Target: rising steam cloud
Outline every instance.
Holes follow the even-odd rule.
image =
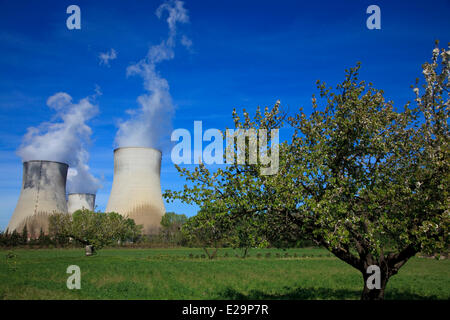
[[[33,127],[29,128],[17,153],[21,157],[23,161],[36,160],[45,160],[63,162],[69,164],[68,180],[68,184],[67,188],[69,192],[80,193],[96,193],[100,185],[99,180],[90,174],[88,164],[89,154],[86,150],[86,146],[89,142],[92,131],[86,122],[95,116],[98,112],[98,107],[90,102],[90,97],[82,99],[77,103],[72,103],[72,97],[66,93],[60,92],[48,98],[47,105],[56,112],[55,121],[42,123],[39,127]]]
[[[161,62],[166,60],[170,60],[174,58],[174,49],[177,38],[177,24],[190,22],[187,10],[183,6],[183,2],[171,0],[165,2],[157,9],[156,14],[159,19],[167,12],[168,16],[166,20],[169,28],[169,33],[168,38],[157,45],[150,47],[146,57],[137,63],[129,66],[127,69],[127,75],[138,75],[142,77],[144,88],[148,93],[140,95],[137,99],[140,108],[126,111],[131,117],[127,120],[119,123],[119,128],[115,140],[116,145],[120,147],[130,146],[153,147],[162,148],[162,141],[169,135],[171,128],[171,121],[174,111],[174,105],[169,90],[169,85],[166,79],[162,78],[156,70],[156,65]],[[193,43],[184,35],[182,43],[185,47],[190,47]]]

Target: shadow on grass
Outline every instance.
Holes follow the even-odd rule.
[[[252,290],[247,295],[232,288],[228,288],[218,293],[219,299],[242,300],[324,300],[359,300],[362,292],[357,290],[320,288],[294,288],[284,287],[282,293],[271,294],[256,290]],[[402,291],[395,289],[386,291],[386,300],[438,300],[437,296],[424,296],[407,291]]]
[[[444,299],[434,295],[428,295],[426,296],[415,293],[410,291],[404,290],[393,289],[391,290],[387,289],[385,292],[385,299],[388,300],[435,300]]]

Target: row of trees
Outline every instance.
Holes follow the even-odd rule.
[[[272,229],[274,224],[280,223],[271,220],[269,216],[263,214],[243,215],[232,215],[224,208],[217,207],[217,203],[205,202],[200,211],[194,216],[188,219],[181,229],[182,235],[186,240],[186,244],[191,246],[203,248],[207,256],[211,259],[215,258],[219,249],[223,247],[230,247],[241,251],[242,258],[246,257],[250,248],[258,248],[277,247],[281,248],[311,246],[316,244],[300,234],[293,236],[287,233],[275,234]],[[291,232],[295,230],[295,226],[290,224]]]
[[[10,247],[27,245],[30,246],[34,246],[65,245],[64,239],[57,238],[53,238],[47,235],[41,229],[39,236],[35,238],[31,238],[25,225],[20,233],[15,230],[13,232],[9,232],[9,230],[3,231],[5,232],[0,232],[0,247]]]
[[[306,239],[291,239],[291,241],[284,241],[279,237],[272,237],[270,242],[266,236],[270,223],[258,217],[250,219],[246,217],[239,219],[230,219],[229,215],[224,214],[213,207],[205,206],[194,216],[188,219],[185,214],[177,214],[173,212],[166,212],[161,221],[161,226],[159,234],[142,235],[140,226],[136,226],[132,219],[126,219],[115,213],[103,213],[84,210],[77,211],[74,215],[60,214],[54,214],[49,217],[49,231],[46,235],[41,229],[39,237],[34,238],[30,236],[25,225],[21,233],[14,231],[10,234],[8,230],[0,233],[0,246],[9,247],[29,245],[27,246],[92,246],[97,249],[107,246],[122,244],[141,246],[157,246],[161,247],[180,246],[202,247],[211,259],[215,257],[219,248],[224,247],[230,247],[242,250],[242,257],[246,257],[247,253],[250,248],[275,246],[280,247],[296,247],[314,244]]]
[[[95,212],[83,209],[77,211],[72,214],[56,213],[49,216],[49,223],[48,232],[44,233],[42,229],[38,238],[31,237],[27,231],[27,226],[25,225],[21,233],[14,230],[11,234],[8,230],[0,233],[0,246],[10,247],[23,245],[34,246],[56,246],[79,245],[89,246],[89,250],[99,249],[107,245],[115,245],[125,241],[129,241],[133,242],[139,240],[142,236],[142,227],[135,224],[134,220],[124,217],[117,213],[113,212],[107,213]]]
[[[447,251],[449,246],[450,204],[450,157],[449,110],[450,47],[439,49],[436,45],[431,60],[422,66],[424,78],[422,87],[417,79],[413,91],[415,96],[414,103],[407,103],[402,110],[394,108],[393,102],[384,98],[382,91],[359,79],[360,64],[346,71],[345,80],[333,88],[318,80],[319,98],[312,97],[312,113],[308,115],[301,109],[294,115],[285,114],[278,103],[272,109],[258,110],[252,119],[244,109],[242,120],[234,110],[233,116],[236,129],[264,129],[269,131],[287,126],[293,133],[290,139],[279,144],[279,169],[276,175],[260,175],[263,164],[230,164],[213,172],[201,164],[192,171],[177,166],[178,172],[190,182],[182,191],[165,191],[165,198],[195,204],[206,210],[185,227],[201,238],[208,232],[211,245],[223,239],[221,224],[241,223],[245,230],[262,219],[266,238],[270,241],[272,237],[277,241],[295,239],[306,236],[361,272],[364,283],[362,299],[382,299],[389,279],[417,252],[433,253]],[[379,266],[381,273],[381,288],[369,290],[366,284],[369,275],[367,271],[370,265]],[[244,152],[248,159],[248,149],[234,152]]]

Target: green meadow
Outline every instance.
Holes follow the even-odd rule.
[[[97,255],[90,257],[84,256],[84,249],[28,249],[0,250],[0,299],[359,299],[363,285],[361,274],[323,249],[254,249],[250,251],[250,256],[244,259],[235,256],[238,252],[231,249],[223,249],[219,251],[219,258],[212,260],[202,257],[204,251],[195,248],[167,249],[102,249]],[[450,299],[450,261],[414,257],[389,281],[385,299]],[[69,265],[78,265],[81,270],[81,290],[69,290],[66,286],[67,279],[70,275],[65,272]]]

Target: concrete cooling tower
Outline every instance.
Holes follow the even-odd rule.
[[[46,234],[48,231],[48,216],[55,212],[67,213],[66,194],[66,183],[68,168],[67,164],[58,162],[33,160],[34,161],[27,161],[23,163],[23,179],[21,192],[18,202],[8,226],[10,233],[14,230],[21,232],[26,223],[28,232],[31,237],[37,237],[42,229]]]
[[[68,212],[70,214],[78,210],[82,209],[86,209],[92,211],[94,211],[95,205],[95,194],[83,193],[69,193],[67,202]]]
[[[165,212],[161,191],[160,180],[161,158],[161,152],[153,148],[135,147],[125,147],[114,150],[114,175],[112,188],[109,200],[107,205],[106,212],[116,212],[133,219],[137,225],[143,225],[143,232],[146,234],[156,233],[159,229],[161,219]]]

